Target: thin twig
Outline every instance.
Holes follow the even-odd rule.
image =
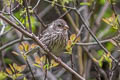
[[[12,9],[11,10],[12,13],[14,11],[21,5],[19,4],[17,5]],[[0,13],[7,15],[10,15],[10,13],[2,11],[0,11]]]
[[[35,7],[36,9],[39,4],[41,0],[38,0],[36,4],[32,9],[34,11],[35,9]]]
[[[29,31],[32,32],[32,28],[30,16],[28,5],[28,4],[27,0],[24,0],[25,5],[27,14],[29,27]]]
[[[35,11],[33,11],[34,14],[38,20],[42,25],[45,29],[47,26],[46,24],[45,26],[45,24],[41,18],[39,18],[39,17]]]
[[[24,25],[12,14],[11,13],[11,17],[17,21],[23,29],[25,29]]]
[[[83,46],[94,45],[98,45],[98,43],[96,42],[91,42],[85,43],[79,42],[81,43],[76,43],[76,45]],[[107,40],[98,41],[102,44],[103,43],[109,42],[113,39],[105,39]]]
[[[72,9],[74,10],[75,8],[67,6],[63,6],[57,3],[54,3],[55,5],[63,8]],[[46,0],[43,1],[53,4],[52,3],[52,1]]]
[[[2,30],[1,28],[0,35],[2,35],[3,34],[6,26],[4,22],[1,20],[0,19],[2,26]]]
[[[72,10],[73,9],[70,9],[67,11],[58,18],[58,19],[62,18]]]
[[[15,29],[11,28],[7,31],[3,32],[0,36],[0,37],[5,35],[11,31]]]
[[[26,62],[32,75],[33,79],[34,80],[35,80],[35,77],[31,67],[27,59],[26,58]]]

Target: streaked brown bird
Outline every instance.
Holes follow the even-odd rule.
[[[42,41],[42,43],[46,45],[49,50],[57,56],[59,56],[62,51],[64,50],[68,40],[68,31],[69,27],[66,22],[62,19],[58,19],[54,21],[48,26],[48,28],[47,29],[43,31],[43,34],[40,40]]]

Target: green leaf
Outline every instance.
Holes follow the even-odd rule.
[[[12,62],[12,60],[8,58],[5,58],[4,60],[6,64],[11,64]]]
[[[49,64],[45,64],[43,67],[43,69],[49,69]]]
[[[112,51],[114,47],[112,43],[110,43],[110,42],[106,44],[106,49],[107,47],[108,51]]]
[[[37,64],[32,64],[35,66],[39,68],[41,68],[41,65]]]
[[[15,80],[19,77],[23,75],[24,74],[18,73],[14,74],[12,77],[12,79]]]
[[[92,4],[88,2],[82,2],[79,4],[83,6],[84,5],[90,6]]]
[[[104,51],[102,50],[98,50],[98,55],[101,56],[103,55]]]
[[[101,61],[98,62],[100,67],[104,66],[103,65],[103,62]]]
[[[6,68],[6,72],[10,75],[12,74],[12,71],[10,69]]]
[[[102,67],[104,58],[103,55],[98,61],[99,66]]]
[[[26,76],[25,78],[24,76],[23,80],[27,80]]]
[[[98,0],[100,4],[104,4],[106,1],[104,0]]]
[[[76,36],[76,34],[72,34],[70,37],[70,40],[73,41],[75,40]]]
[[[7,74],[2,71],[0,73],[0,80],[6,80]]]
[[[17,0],[15,1],[20,2],[18,3],[22,5],[23,4],[23,0]]]

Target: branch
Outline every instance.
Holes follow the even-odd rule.
[[[67,6],[63,6],[57,3],[54,3],[55,5],[60,7],[70,9],[74,10],[75,8]],[[53,4],[52,3],[52,1],[46,0],[43,1]]]
[[[32,32],[32,28],[30,16],[28,5],[28,4],[27,0],[23,0],[25,4],[27,16],[28,18],[29,30],[31,32]]]
[[[93,45],[98,45],[98,43],[96,42],[90,42],[86,43],[76,43],[76,45],[82,46],[80,45],[84,46]],[[103,43],[109,42],[113,39],[108,39],[100,41],[98,41],[102,44]]]
[[[54,58],[56,62],[57,62],[68,71],[75,75],[77,77],[82,80],[85,80],[85,78],[84,78],[77,73],[73,70],[67,65],[59,59],[52,53],[48,50],[38,38],[39,37],[37,37],[33,34],[31,34],[23,29],[21,28],[19,28],[21,27],[17,25],[4,16],[1,14],[0,13],[0,18],[5,21],[13,27],[22,33],[36,42],[45,52],[53,58]]]
[[[1,23],[3,27],[2,28],[0,32],[0,36],[1,35],[4,33],[5,29],[6,26],[2,20],[0,20]]]
[[[59,17],[59,19],[62,18],[72,10],[73,9],[70,9],[67,11]]]
[[[26,57],[26,62],[28,66],[33,78],[31,79],[36,80],[33,72],[29,62],[27,58]]]
[[[32,9],[34,11],[35,9],[35,7],[36,9],[39,4],[41,0],[38,0],[36,4]]]
[[[3,45],[4,46],[0,47],[0,51],[1,51],[13,45],[22,41],[27,41],[32,39],[27,38],[23,39],[19,38],[21,39],[17,39],[8,43]]]
[[[4,33],[0,34],[0,38],[1,37],[5,35],[14,29],[12,28],[8,29],[10,30],[3,32]]]
[[[45,29],[47,26],[43,21],[40,17],[39,19],[39,17],[35,11],[33,11],[33,12],[35,16]]]

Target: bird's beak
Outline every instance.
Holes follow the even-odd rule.
[[[64,30],[68,30],[69,28],[68,24],[67,26],[66,24],[64,27]]]

